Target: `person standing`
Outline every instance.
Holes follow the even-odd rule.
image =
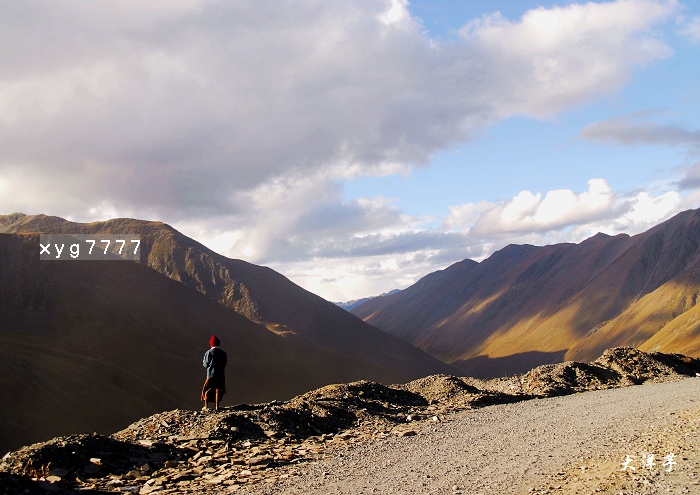
[[[224,370],[227,364],[227,355],[225,351],[220,348],[220,340],[216,335],[212,335],[210,341],[210,348],[205,354],[203,360],[203,365],[206,369],[207,375],[201,394],[201,399],[204,403],[203,410],[209,410],[208,403],[213,401],[215,405],[214,410],[218,411],[220,402],[226,391]]]

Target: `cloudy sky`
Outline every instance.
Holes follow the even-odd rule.
[[[225,255],[272,267],[300,285],[328,299],[342,301],[406,287],[424,275],[467,257],[480,260],[509,243],[578,242],[598,232],[637,234],[683,210],[700,207],[700,4],[693,0],[538,1],[460,0],[124,0],[100,2],[27,0],[0,4],[0,213],[45,213],[84,222],[122,216],[164,221]]]

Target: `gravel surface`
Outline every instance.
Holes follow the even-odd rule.
[[[59,493],[205,494],[350,493],[538,494],[559,493],[567,495],[605,493],[620,495],[683,493],[700,493],[699,473],[700,393],[700,360],[676,354],[645,353],[632,348],[612,348],[592,363],[570,362],[540,366],[524,374],[490,380],[437,375],[391,386],[365,381],[329,385],[282,402],[224,407],[220,412],[172,410],[146,417],[109,436],[85,433],[55,438],[8,453],[0,459],[0,495]]]
[[[340,450],[325,459],[293,466],[271,483],[254,487],[240,487],[240,492],[258,494],[301,493],[346,494],[392,493],[413,494],[516,494],[549,493],[577,494],[602,493],[627,494],[700,494],[700,377],[677,381],[651,384],[491,406],[479,410],[462,412],[446,416],[439,421],[416,423],[408,436],[390,435]],[[653,454],[653,465],[642,469],[642,455]],[[631,459],[629,470],[621,470],[627,455]],[[674,464],[664,463],[672,453]]]

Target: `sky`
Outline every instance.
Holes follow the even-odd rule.
[[[640,233],[681,211],[700,206],[700,2],[693,0],[536,1],[460,0],[198,0],[30,1],[0,3],[0,213],[48,214],[83,222],[125,217],[163,221],[224,255],[275,269],[299,285],[331,301],[346,301],[407,287],[425,275],[467,258],[480,261],[507,244],[579,242],[595,234]]]

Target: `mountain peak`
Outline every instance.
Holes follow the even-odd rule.
[[[0,218],[0,340],[0,361],[11,363],[11,368],[0,374],[0,417],[5,418],[0,429],[0,450],[15,446],[21,441],[35,441],[70,430],[102,431],[154,410],[196,404],[200,387],[201,346],[216,332],[231,352],[231,396],[237,400],[268,400],[285,397],[323,384],[361,379],[393,383],[437,373],[455,373],[454,369],[402,340],[377,329],[331,303],[299,287],[272,269],[221,256],[164,223],[123,218],[91,223],[78,223],[43,215],[12,214]],[[129,233],[140,235],[141,262],[43,261],[37,256],[40,233],[67,233],[78,234]],[[29,369],[37,391],[18,404],[17,374]],[[95,397],[76,411],[74,405],[84,396]],[[95,377],[89,384],[81,383],[86,375]],[[51,388],[51,395],[38,392]]]
[[[644,349],[700,355],[700,307],[697,303],[700,292],[700,210],[688,210],[636,236],[598,233],[578,244],[565,243],[539,247],[528,245],[508,245],[469,270],[461,270],[455,265],[426,276],[430,284],[418,282],[393,298],[390,304],[382,305],[382,300],[372,301],[356,308],[353,313],[385,331],[401,337],[468,374],[485,377],[521,372],[528,367],[574,359],[589,359],[611,346],[638,346]]]

